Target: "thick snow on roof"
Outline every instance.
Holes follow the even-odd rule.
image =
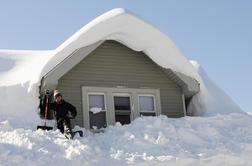
[[[55,51],[34,51],[12,50],[0,50],[0,86],[8,86],[18,84],[22,84],[26,82],[35,83],[39,81],[39,76],[41,72],[41,71],[45,64]]]
[[[10,85],[27,82],[35,83],[37,81],[51,70],[58,64],[68,57],[71,53],[80,48],[85,47],[100,41],[109,40],[115,40],[123,44],[136,51],[142,51],[147,55],[155,62],[159,65],[165,68],[169,68],[194,78],[199,81],[200,78],[194,68],[176,47],[174,43],[164,34],[150,24],[125,9],[118,8],[110,11],[96,18],[77,32],[57,48],[55,50],[47,51],[29,51],[7,50],[0,50],[0,63],[3,63],[5,58],[10,58],[12,62],[13,66],[10,70],[2,69],[0,67],[0,85]]]
[[[55,55],[48,63],[45,67],[42,73],[42,76],[49,72],[55,65],[59,63],[76,50],[82,47],[88,46],[97,42],[105,40],[114,40],[119,42],[123,44],[136,51],[142,51],[148,56],[155,62],[159,65],[165,68],[169,68],[174,70],[185,74],[194,78],[198,80],[200,79],[197,73],[190,63],[188,61],[176,47],[174,43],[164,34],[150,24],[130,12],[126,10],[121,8],[117,8],[110,11],[98,17],[85,26],[76,33],[61,45],[55,50]]]

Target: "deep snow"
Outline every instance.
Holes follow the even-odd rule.
[[[119,124],[106,128],[104,133],[98,133],[94,134],[84,129],[84,138],[77,137],[73,140],[68,140],[58,131],[51,131],[47,132],[40,130],[36,131],[14,128],[6,121],[0,122],[0,165],[13,165],[17,164],[22,166],[33,165],[102,165],[153,165],[165,165],[169,164],[184,165],[230,165],[250,165],[252,161],[251,157],[252,153],[252,116],[241,114],[231,114],[227,115],[217,115],[213,117],[187,117],[176,119],[167,118],[166,116],[154,117],[141,117],[132,122],[132,124],[122,126]]]
[[[220,88],[209,78],[207,74],[203,68],[197,61],[193,61],[191,60],[190,62],[195,68],[198,74],[199,74],[201,78],[200,87],[200,92],[194,96],[189,106],[188,111],[189,111],[191,115],[198,116],[213,116],[217,114],[221,114],[238,113],[245,114],[235,102]]]
[[[24,51],[0,50],[0,165],[55,165],[55,163],[62,165],[125,165],[129,164],[142,165],[165,165],[169,164],[184,165],[247,165],[251,164],[252,146],[252,119],[251,115],[243,113],[236,103],[208,78],[202,67],[195,61],[188,62],[168,37],[144,21],[123,9],[115,9],[99,17],[83,28],[55,50],[49,51]],[[41,123],[37,114],[38,110],[38,88],[40,84],[41,74],[52,68],[52,64],[58,63],[78,47],[83,47],[98,41],[107,39],[116,40],[137,51],[143,51],[161,66],[179,71],[196,79],[200,82],[201,88],[200,92],[194,97],[189,110],[192,115],[198,115],[206,117],[186,117],[178,119],[171,119],[164,116],[139,118],[129,125],[122,126],[118,124],[105,129],[105,133],[94,134],[83,129],[85,134],[84,138],[77,137],[73,140],[66,140],[59,131],[44,132],[35,130],[36,126]],[[147,34],[151,40],[139,41]],[[109,33],[99,31],[105,28]],[[158,40],[153,43],[153,37]],[[134,29],[129,25],[135,25]]]

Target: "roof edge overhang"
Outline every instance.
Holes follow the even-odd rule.
[[[189,98],[196,94],[200,91],[200,83],[195,79],[182,73],[174,71],[170,69],[164,69],[166,70],[170,70],[168,71],[174,75],[172,78],[182,89],[182,91],[185,96],[185,98]]]
[[[53,68],[44,76],[42,77],[41,84],[41,91],[43,91],[47,89],[52,89],[56,87],[58,83],[58,80],[69,71],[76,65],[81,61],[87,56],[104,42],[105,41],[100,41],[98,42],[93,44],[82,48],[77,49],[68,56]],[[83,51],[81,55],[78,52],[79,49],[82,49],[86,51]]]

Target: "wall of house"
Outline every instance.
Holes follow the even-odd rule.
[[[165,74],[163,70],[157,65],[147,56],[143,53],[134,51],[123,45],[115,41],[107,41],[102,44],[77,65],[73,68],[61,78],[59,80],[57,88],[62,92],[65,100],[73,104],[78,109],[78,115],[75,121],[76,124],[83,126],[82,98],[81,89],[82,86],[113,87],[122,86],[132,88],[139,88],[146,87],[154,89],[160,89],[161,104],[162,114],[166,115],[169,117],[181,117],[184,115],[182,97],[182,89]],[[84,50],[80,49],[74,54],[80,54]]]

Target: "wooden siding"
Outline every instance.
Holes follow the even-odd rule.
[[[57,88],[61,91],[65,99],[77,107],[78,115],[75,121],[76,124],[83,126],[82,97],[81,90],[81,86],[112,87],[122,86],[130,88],[147,88],[160,89],[162,114],[166,115],[169,117],[179,117],[184,116],[183,109],[182,94],[182,90],[180,86],[169,78],[167,74],[147,56],[143,53],[134,51],[119,43],[114,41],[106,41],[92,52],[83,60],[62,77],[59,80]],[[79,54],[84,50],[79,49],[77,53]]]

